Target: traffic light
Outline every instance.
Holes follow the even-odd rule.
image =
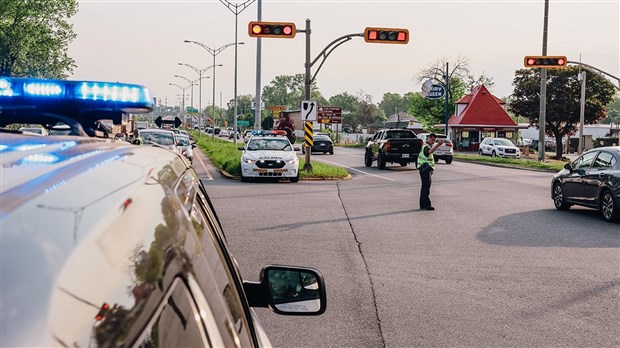
[[[284,22],[265,22],[251,21],[248,26],[248,32],[249,36],[254,37],[262,37],[285,38],[294,38],[296,34],[296,27],[294,23]]]
[[[567,60],[566,56],[526,56],[524,59],[524,63],[525,67],[530,68],[562,68],[566,67],[568,61]]]
[[[409,41],[409,32],[407,29],[399,28],[365,28],[364,33],[364,38],[367,43],[378,43],[401,44],[407,44]]]

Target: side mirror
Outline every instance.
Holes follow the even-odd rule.
[[[564,169],[566,169],[570,171],[571,173],[573,170],[573,169],[570,163],[567,163],[564,165]]]
[[[176,146],[180,146],[179,147],[183,146],[183,143],[179,141],[180,142],[177,142]]]
[[[191,146],[192,148],[196,148],[197,147],[196,143],[192,143]]]
[[[275,313],[286,315],[319,315],[325,312],[326,308],[326,294],[324,281],[322,275],[316,270],[309,268],[286,266],[266,266],[261,270],[259,283],[249,282],[244,282],[244,289],[251,307],[270,307]]]
[[[238,147],[238,150],[244,150],[246,149],[242,146]]]
[[[301,148],[297,146],[296,146],[292,148],[294,149],[292,150],[297,151],[301,151]]]

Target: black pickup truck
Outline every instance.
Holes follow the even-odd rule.
[[[379,169],[385,169],[386,163],[398,163],[402,166],[406,166],[409,162],[416,164],[418,156],[423,144],[422,140],[417,138],[416,134],[413,131],[405,129],[387,129],[385,130],[379,130],[368,142],[366,148],[364,162],[366,167],[371,167],[374,160],[376,160]]]

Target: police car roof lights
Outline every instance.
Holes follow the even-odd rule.
[[[152,111],[154,104],[148,89],[142,86],[133,84],[102,82],[20,78],[1,77],[0,82],[0,109],[28,106],[35,107],[43,107],[43,103],[55,100],[68,106],[96,109],[102,109],[136,113]]]

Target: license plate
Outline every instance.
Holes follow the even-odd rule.
[[[409,154],[402,154],[402,156],[401,154],[402,158],[409,158]]]

